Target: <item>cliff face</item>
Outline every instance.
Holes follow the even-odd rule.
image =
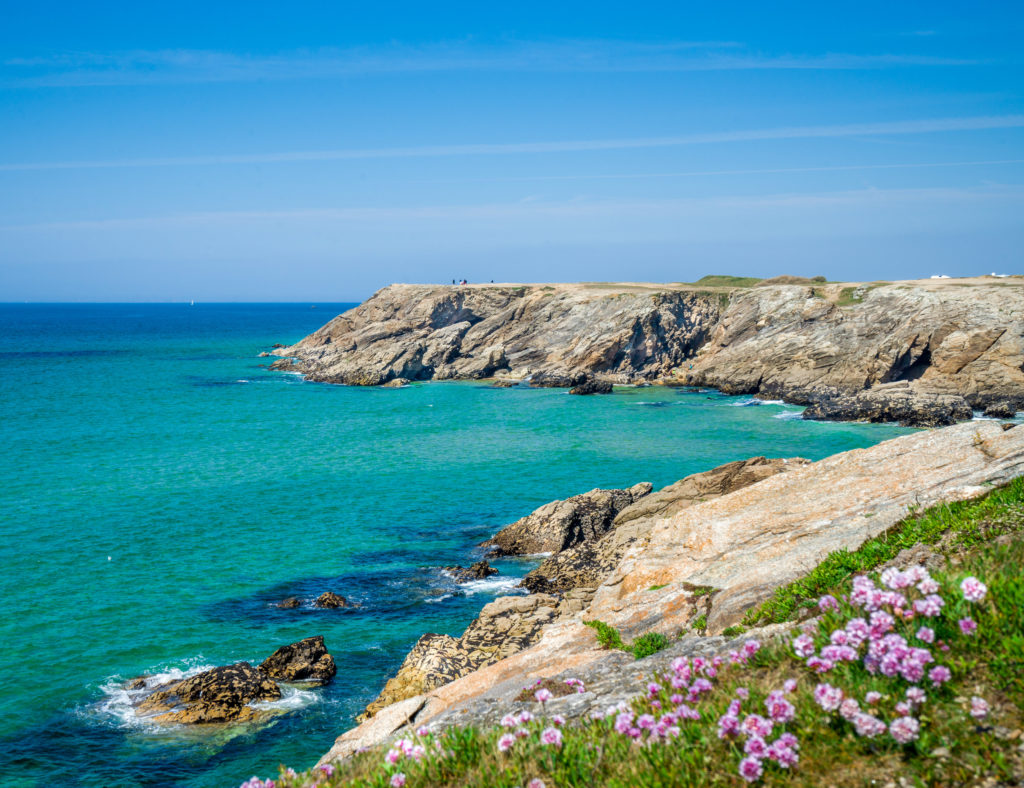
[[[716,387],[728,393],[747,393],[816,406],[809,414],[817,418],[897,420],[910,424],[940,425],[970,417],[970,407],[988,409],[998,416],[1024,408],[1024,281],[980,279],[871,285],[773,285],[734,289],[704,290],[672,285],[389,286],[281,354],[297,359],[292,367],[315,381],[376,386],[394,379],[467,379],[588,374],[621,383],[649,380]]]
[[[487,286],[465,287],[392,285],[379,291],[364,304],[338,317],[282,354],[298,358],[297,368],[312,380],[353,385],[379,385],[391,379],[477,379],[503,373],[517,378],[537,373],[601,373],[623,381],[669,373],[697,351],[720,316],[719,299],[690,293],[641,289],[637,292],[613,292],[561,286]]]

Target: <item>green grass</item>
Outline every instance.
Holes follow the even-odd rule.
[[[747,612],[742,623],[749,626],[777,623],[794,619],[804,609],[812,606],[820,596],[855,575],[871,570],[892,559],[902,550],[918,544],[933,545],[943,538],[945,550],[970,547],[989,540],[1001,534],[1024,529],[1024,477],[1018,477],[1009,484],[978,499],[936,506],[902,521],[884,533],[867,541],[854,551],[841,550],[832,553],[808,575],[776,590],[771,598]]]
[[[787,771],[769,764],[759,785],[850,787],[891,783],[915,786],[1018,785],[1024,766],[1018,740],[1008,734],[1022,727],[1024,630],[1024,540],[1016,533],[1009,543],[976,545],[958,565],[934,574],[946,603],[939,616],[928,620],[936,635],[935,658],[950,669],[953,679],[938,688],[923,680],[927,701],[916,714],[922,726],[918,740],[901,745],[886,734],[872,739],[855,736],[851,725],[813,701],[813,689],[822,679],[864,703],[867,691],[880,692],[881,700],[869,709],[887,723],[897,717],[896,705],[909,685],[902,678],[867,672],[861,662],[841,663],[824,677],[814,673],[793,652],[788,637],[764,644],[746,666],[722,665],[709,695],[693,705],[701,719],[681,722],[677,739],[643,746],[614,731],[613,720],[582,719],[561,729],[562,746],[545,746],[539,732],[551,722],[542,719],[521,725],[527,734],[504,753],[496,745],[509,728],[450,728],[439,734],[412,738],[426,749],[420,761],[406,756],[393,766],[384,764],[388,745],[353,756],[329,778],[311,773],[280,776],[278,788],[303,786],[385,788],[400,770],[409,788],[522,787],[537,778],[550,788],[744,786],[736,771],[742,755],[742,741],[717,737],[717,722],[741,687],[749,694],[742,713],[762,712],[765,697],[791,677],[797,681],[796,691],[787,696],[796,708],[796,718],[773,732],[790,731],[800,739],[799,763]],[[863,612],[843,603],[841,610],[824,615],[812,633],[817,648],[829,642],[829,633]],[[633,712],[661,714],[674,690],[664,677],[652,677],[663,688],[657,694],[634,698]],[[988,596],[978,604],[961,599],[958,583],[969,574],[981,578],[988,586]],[[966,714],[971,696],[983,697],[992,707],[992,716],[980,724]],[[896,621],[896,630],[910,641],[921,621]],[[974,636],[962,635],[956,622],[969,615],[979,624]],[[849,578],[826,590],[840,598],[850,590]],[[1015,504],[997,500],[988,514],[1008,513]]]
[[[761,278],[725,275],[705,275],[692,284],[700,286],[711,287],[752,287],[763,280]]]
[[[658,584],[650,586],[648,590],[653,591],[659,590],[666,587],[668,585],[666,584]]]
[[[596,620],[582,622],[595,630],[598,642],[602,647],[613,650],[619,650],[633,654],[636,659],[640,659],[658,652],[672,644],[670,639],[661,633],[653,632],[645,633],[628,645],[624,642],[618,630],[602,621]]]

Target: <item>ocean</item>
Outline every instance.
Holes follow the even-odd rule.
[[[534,564],[524,560],[497,560],[501,575],[458,588],[437,568],[478,559],[475,544],[543,503],[600,487],[622,487],[646,480],[660,487],[694,472],[753,455],[822,457],[907,433],[896,426],[804,422],[795,406],[679,389],[620,388],[611,396],[573,397],[561,390],[495,389],[476,382],[423,383],[400,389],[354,388],[308,383],[295,375],[268,371],[258,353],[276,342],[294,343],[351,304],[202,304],[0,304],[2,440],[0,459],[0,587],[5,614],[0,621],[0,774],[4,785],[233,787],[251,775],[274,776],[281,762],[301,769],[312,765],[379,690],[423,632],[459,634],[488,600],[508,592]],[[287,692],[273,723],[253,728],[165,729],[138,721],[128,708],[122,682],[141,674],[179,675],[207,666],[262,660],[278,647],[320,633],[338,664],[338,678],[324,689]],[[308,602],[328,589],[361,603],[352,610],[317,610]],[[273,606],[290,595],[305,601],[297,610]]]

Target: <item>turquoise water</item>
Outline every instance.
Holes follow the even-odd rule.
[[[319,326],[343,305],[173,305],[0,305],[2,441],[0,457],[0,544],[4,614],[0,622],[0,773],[6,785],[117,786],[233,786],[252,774],[271,776],[279,763],[309,767],[376,693],[423,631],[459,634],[480,608],[531,566],[518,561],[499,562],[503,575],[459,591],[435,567],[474,560],[474,544],[542,503],[600,486],[627,486],[646,479],[659,487],[695,471],[756,454],[818,458],[906,433],[892,426],[809,423],[793,418],[799,409],[722,395],[655,388],[618,390],[613,396],[571,397],[560,390],[492,389],[476,383],[429,383],[398,390],[329,387],[265,370],[256,354],[275,342],[292,343]],[[325,689],[287,696],[289,711],[267,727],[244,731],[158,730],[131,722],[116,684],[135,675],[262,659],[281,645],[322,633],[339,666],[338,680]],[[309,600],[328,588],[363,603],[356,611],[280,610],[271,604],[293,594]]]

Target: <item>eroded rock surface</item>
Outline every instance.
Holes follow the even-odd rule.
[[[839,395],[826,397],[809,405],[802,414],[804,419],[839,421],[899,422],[903,425],[925,427],[946,426],[972,418],[973,410],[962,396],[931,392],[903,382],[884,385],[850,395]]]
[[[617,566],[628,548],[647,534],[656,519],[669,516],[697,503],[725,495],[779,473],[805,465],[808,461],[801,458],[778,459],[756,458],[729,463],[708,471],[691,475],[673,484],[644,496],[620,511],[613,521],[613,528],[596,540],[586,541],[550,556],[524,578],[522,585],[532,592],[555,593],[578,589],[596,589]]]
[[[463,583],[486,578],[493,575],[498,574],[498,570],[494,568],[486,561],[480,561],[474,563],[468,568],[457,565],[444,567],[444,569],[452,578],[457,583]]]
[[[618,513],[652,491],[652,484],[644,482],[627,489],[598,489],[563,500],[553,501],[499,531],[495,536],[481,545],[496,555],[527,555],[558,552],[580,543],[598,538],[610,529]]]
[[[324,684],[330,681],[336,674],[336,667],[333,658],[326,649],[323,636],[314,636],[280,648],[260,664],[259,669],[270,678],[288,682],[306,681]]]
[[[314,606],[318,608],[330,609],[345,608],[354,606],[349,600],[342,596],[333,592],[328,591],[321,594],[314,602]]]
[[[369,717],[390,704],[415,696],[444,685],[517,652],[536,642],[543,626],[553,620],[556,614],[557,598],[542,594],[501,597],[486,605],[460,638],[431,633],[422,636],[404,660],[396,676],[389,680],[380,694],[367,708],[362,718]]]

